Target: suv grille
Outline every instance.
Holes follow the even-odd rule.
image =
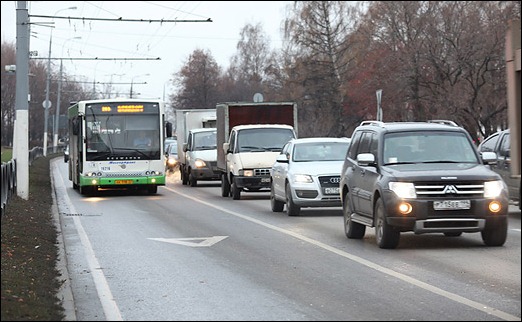
[[[443,198],[449,196],[476,197],[482,197],[484,193],[484,182],[465,182],[467,183],[459,182],[446,182],[442,184],[438,182],[436,183],[415,183],[416,194],[420,196],[436,198]]]
[[[340,177],[341,176],[322,176],[318,178],[320,179],[319,180],[321,187],[339,187]]]

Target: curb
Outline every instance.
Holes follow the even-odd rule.
[[[58,292],[57,296],[61,301],[62,306],[64,310],[64,317],[63,321],[77,321],[73,294],[67,267],[67,261],[65,253],[65,247],[61,225],[61,219],[56,200],[56,194],[54,182],[53,170],[51,167],[51,174],[52,196],[53,200],[52,209],[55,227],[57,232],[58,258],[56,268],[60,273],[62,279],[60,280],[61,286]],[[55,158],[54,160],[50,160],[50,166],[54,167]]]

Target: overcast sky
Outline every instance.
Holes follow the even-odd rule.
[[[52,57],[89,58],[113,58],[114,60],[102,61],[78,60],[63,60],[66,73],[82,81],[110,82],[127,83],[134,82],[133,93],[139,93],[141,98],[163,98],[164,88],[167,96],[172,89],[167,82],[181,67],[195,49],[208,49],[221,67],[227,68],[231,57],[235,54],[240,31],[247,23],[255,24],[261,23],[273,49],[281,47],[281,24],[286,14],[285,7],[293,1],[109,1],[28,1],[29,16],[65,16],[86,18],[83,20],[30,17],[31,26],[30,51],[37,51],[40,58],[48,58],[51,29],[38,23],[55,21],[52,30]],[[16,42],[16,1],[1,1],[1,41]],[[93,19],[120,19],[165,20],[189,20],[192,22],[135,22],[90,20]],[[128,95],[130,90],[130,84],[118,85],[121,91]],[[155,60],[115,60],[120,58],[151,58]],[[55,60],[53,64],[58,71],[59,61]],[[209,18],[213,22],[205,22]],[[103,89],[100,84],[98,91]]]

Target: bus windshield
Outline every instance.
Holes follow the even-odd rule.
[[[85,114],[86,138],[86,161],[109,160],[123,160],[132,159],[151,160],[160,158],[160,132],[157,125],[160,124],[158,108],[156,104],[141,104],[138,112],[130,108],[126,110],[119,111],[116,107],[109,104],[93,104],[86,108]]]

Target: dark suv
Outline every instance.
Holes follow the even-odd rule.
[[[383,123],[378,121],[365,121],[353,132],[351,144],[342,168],[340,186],[343,209],[345,235],[352,239],[363,239],[366,227],[375,227],[376,242],[380,248],[397,248],[401,232],[412,231],[417,234],[430,233],[443,233],[447,236],[459,236],[464,232],[481,232],[484,243],[489,246],[501,246],[506,242],[507,233],[508,194],[506,184],[499,175],[491,170],[488,164],[496,163],[496,155],[492,152],[479,153],[466,130],[449,121]]]

